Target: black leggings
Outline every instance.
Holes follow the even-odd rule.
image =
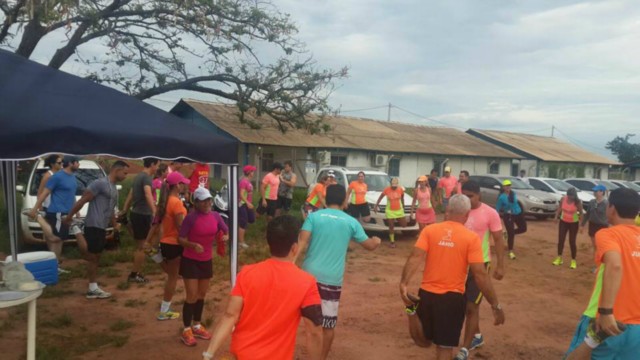
[[[521,234],[527,232],[527,224],[523,213],[516,215],[508,214],[504,214],[503,217],[508,237],[508,247],[509,251],[512,251],[514,247],[514,239],[515,235]],[[514,224],[518,226],[514,230]]]
[[[559,223],[558,251],[558,256],[561,256],[563,252],[566,236],[567,232],[569,232],[569,239],[571,254],[572,259],[576,259],[577,249],[576,239],[579,226],[579,222],[572,222],[570,223],[560,220]]]

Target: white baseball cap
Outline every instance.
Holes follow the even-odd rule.
[[[208,199],[213,197],[212,196],[208,189],[206,189],[202,187],[198,187],[194,192],[193,195],[196,200],[203,201]]]

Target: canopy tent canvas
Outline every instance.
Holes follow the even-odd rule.
[[[29,60],[8,51],[0,50],[0,163],[0,172],[9,218],[11,251],[14,258],[17,252],[17,227],[15,181],[16,161],[33,158],[50,153],[81,155],[110,155],[122,158],[135,159],[149,156],[167,160],[183,158],[198,162],[230,165],[229,170],[230,227],[232,243],[231,250],[231,277],[234,284],[237,270],[237,170],[237,142],[206,131],[197,126],[116,90]]]

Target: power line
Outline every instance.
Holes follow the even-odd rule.
[[[555,129],[556,130],[570,141],[579,146],[584,146],[600,151],[605,150],[607,149],[597,147],[586,143],[576,139],[568,135],[563,131],[561,130],[556,126]]]
[[[355,109],[343,110],[339,110],[340,113],[355,112],[367,111],[371,110],[375,110],[379,109],[386,108],[389,106],[387,105],[381,105],[383,106],[378,106],[369,108]]]
[[[392,107],[419,118],[423,120],[434,122],[447,127],[462,129],[466,131],[467,129],[464,128],[459,126],[452,125],[448,123],[424,116],[394,105],[391,105]]]

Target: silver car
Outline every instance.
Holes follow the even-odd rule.
[[[552,218],[554,215],[559,205],[557,197],[551,194],[541,191],[535,189],[517,177],[490,175],[474,175],[469,178],[478,183],[481,189],[482,201],[495,208],[500,191],[502,182],[507,179],[511,181],[511,188],[517,195],[517,199],[525,215],[534,216],[539,219]]]

